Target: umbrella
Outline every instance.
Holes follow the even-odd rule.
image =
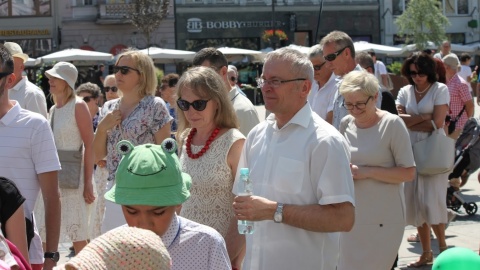
[[[238,48],[228,47],[222,47],[217,49],[224,54],[229,62],[232,62],[241,60],[245,58],[246,57],[251,57],[253,62],[262,62],[265,56],[263,52],[252,50]]]
[[[33,58],[28,58],[28,59],[25,63],[24,65],[27,67],[32,67],[36,65],[35,61],[37,60]]]
[[[184,61],[192,61],[194,57],[195,53],[195,52],[180,50],[170,49],[166,49],[155,47],[151,47],[146,49],[140,50],[140,51],[150,56],[155,62],[160,63],[174,63]]]
[[[401,48],[390,46],[383,45],[371,43],[364,41],[359,41],[354,43],[354,47],[356,52],[365,51],[373,51],[377,54],[390,54],[399,53],[403,50]]]
[[[452,52],[461,53],[472,53],[477,52],[479,48],[478,44],[465,45],[457,44],[451,44],[451,50]],[[401,53],[400,51],[399,55],[406,54],[413,52],[417,50],[416,45],[417,44],[410,44],[403,47]],[[439,47],[432,42],[430,40],[427,45],[426,49],[430,49],[437,50],[438,48]]]
[[[78,49],[66,49],[61,51],[56,52],[40,57],[36,59],[35,64],[45,63],[49,62],[58,61],[69,61],[67,62],[74,61],[109,61],[113,59],[113,55],[109,53],[105,53],[101,52],[93,51]]]

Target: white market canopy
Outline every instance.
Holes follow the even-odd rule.
[[[402,48],[395,47],[391,46],[377,44],[371,43],[364,41],[357,41],[359,42],[354,42],[354,47],[356,52],[367,51],[373,51],[377,54],[388,54],[388,55],[402,52]]]
[[[479,51],[479,44],[461,45],[463,44],[451,44],[451,51],[454,53],[478,53]],[[411,52],[417,51],[416,44],[410,44],[408,45],[404,45],[401,52],[399,53],[389,54],[394,56],[399,55],[405,55]],[[429,41],[427,46],[426,49],[432,49],[438,51],[439,47],[432,42]]]
[[[265,56],[264,52],[258,51],[245,49],[229,47],[222,47],[220,48],[216,48],[223,53],[229,62],[237,61],[241,60],[240,61],[246,57],[251,57],[253,62],[262,62]]]
[[[27,67],[34,67],[36,64],[36,59],[32,58],[28,58],[28,59],[25,63],[24,65]]]
[[[60,51],[56,52],[40,57],[36,59],[35,64],[48,63],[48,62],[61,61],[71,62],[72,61],[110,61],[114,58],[112,54],[108,53],[93,51],[78,49],[67,49]]]
[[[180,50],[170,49],[166,49],[155,47],[151,47],[146,49],[140,50],[140,51],[150,56],[155,62],[160,63],[172,63],[186,61],[192,61],[194,57],[195,53],[195,52]]]

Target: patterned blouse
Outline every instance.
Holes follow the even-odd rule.
[[[145,96],[139,103],[135,109],[129,114],[127,118],[122,121],[121,126],[118,126],[110,130],[107,135],[107,168],[109,172],[108,180],[111,181],[115,179],[115,173],[122,156],[116,149],[116,144],[122,140],[129,140],[134,146],[149,143],[155,143],[155,133],[168,123],[173,119],[170,115],[165,103],[161,98],[152,96]],[[102,109],[98,120],[99,122],[111,111],[118,109],[119,105],[120,99],[117,99],[106,102]]]

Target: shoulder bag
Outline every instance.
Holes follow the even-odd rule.
[[[433,120],[432,123],[434,130],[430,136],[424,140],[414,143],[413,148],[414,157],[418,174],[423,175],[435,175],[449,172],[453,169],[455,150],[455,141],[444,134],[440,133],[440,129],[437,128]]]
[[[58,155],[61,165],[61,169],[58,173],[58,182],[60,188],[69,189],[77,189],[79,188],[81,173],[81,166],[83,158],[83,142],[79,150],[57,150]],[[51,124],[52,132],[54,132],[54,120],[55,108],[52,113],[51,120]]]

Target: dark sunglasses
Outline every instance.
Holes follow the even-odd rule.
[[[330,62],[335,60],[339,54],[340,54],[347,48],[349,48],[347,47],[349,46],[345,47],[333,53],[329,54],[325,56],[324,57],[325,60]]]
[[[140,71],[137,69],[131,67],[125,66],[114,66],[113,69],[114,74],[115,74],[119,71],[124,75],[128,74],[130,70],[134,70],[135,71],[139,74],[140,74]]]
[[[187,101],[182,99],[178,99],[177,102],[177,106],[183,111],[188,111],[191,105],[196,111],[202,111],[206,108],[207,102],[211,99],[205,100],[196,100],[191,103],[190,103]]]
[[[117,93],[118,89],[116,86],[108,87],[109,86],[105,87],[104,86],[104,91],[107,92],[111,91],[110,90],[115,93],[116,91]]]
[[[87,96],[82,98],[84,99],[83,100],[87,103],[94,99],[93,96]]]
[[[315,71],[317,71],[321,70],[321,68],[327,63],[325,62],[319,65],[315,65],[313,66]]]
[[[237,78],[236,80],[236,77],[232,77],[234,76],[230,77],[230,79],[232,82],[236,82]]]
[[[0,79],[1,79],[13,73],[11,72],[0,72]]]
[[[420,77],[424,77],[428,75],[425,74],[420,72],[410,71],[409,74],[411,77],[418,77],[416,76]]]

